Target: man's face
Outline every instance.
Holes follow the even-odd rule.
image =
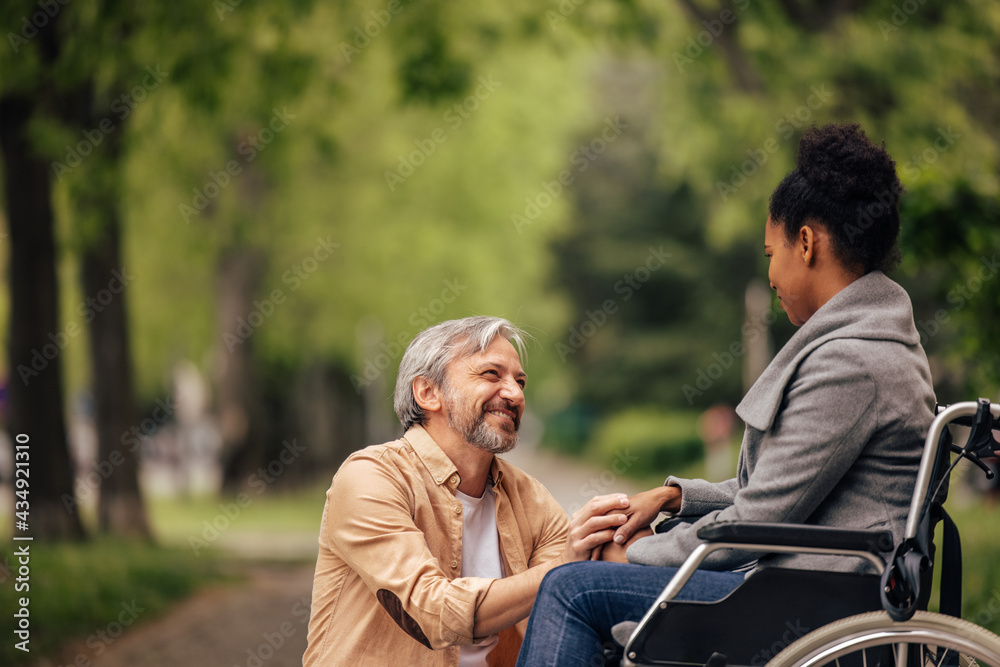
[[[495,454],[510,451],[517,443],[517,433],[524,408],[524,387],[527,379],[514,346],[504,338],[497,336],[484,352],[457,359],[449,364],[446,373],[444,404],[447,413],[449,426],[461,434],[469,444]]]

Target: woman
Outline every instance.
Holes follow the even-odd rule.
[[[791,322],[800,327],[745,396],[736,411],[746,424],[736,478],[720,483],[669,477],[664,485],[630,498],[629,521],[616,532],[615,543],[627,547],[628,564],[608,562],[572,564],[550,572],[539,591],[517,665],[527,667],[601,664],[602,645],[611,641],[610,628],[619,621],[640,619],[680,565],[698,544],[697,529],[709,523],[734,520],[815,524],[857,529],[888,529],[900,541],[922,445],[935,405],[930,373],[905,291],[882,273],[898,262],[899,197],[903,190],[886,149],[872,143],[858,125],[831,125],[807,131],[800,142],[796,169],[785,177],[771,196],[764,242],[770,284]],[[735,588],[753,567],[775,566],[828,570],[865,569],[860,559],[810,555],[772,555],[755,562],[747,552],[719,551],[708,557],[678,599],[717,600]],[[646,528],[661,510],[676,515],[653,535]],[[606,545],[604,559],[614,559],[622,547]]]

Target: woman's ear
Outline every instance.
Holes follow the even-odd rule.
[[[800,250],[804,263],[808,266],[812,266],[815,256],[815,244],[817,240],[817,236],[812,226],[805,225],[800,228],[798,241]]]
[[[440,388],[424,376],[419,376],[413,380],[413,392],[416,403],[423,409],[428,412],[436,412],[442,409],[443,402]]]

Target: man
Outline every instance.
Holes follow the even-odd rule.
[[[523,351],[525,334],[501,318],[476,317],[445,322],[420,333],[411,343],[401,360],[393,404],[406,433],[401,439],[355,452],[339,469],[328,492],[321,527],[305,665],[481,667],[513,663],[541,578],[556,565],[588,559],[593,548],[608,541],[627,516],[610,510],[627,508],[627,496],[616,494],[594,498],[569,520],[558,504],[536,480],[496,456],[515,447],[523,411],[526,377],[512,341]]]

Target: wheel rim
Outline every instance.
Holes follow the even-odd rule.
[[[872,648],[911,644],[929,645],[938,648],[943,648],[945,652],[939,662],[943,662],[948,651],[958,651],[960,655],[967,658],[961,664],[968,664],[968,657],[977,661],[984,661],[990,665],[1000,665],[1000,654],[972,639],[957,636],[941,630],[930,628],[908,628],[903,630],[860,631],[847,635],[811,653],[798,663],[802,667],[813,667],[833,663],[848,654]]]

